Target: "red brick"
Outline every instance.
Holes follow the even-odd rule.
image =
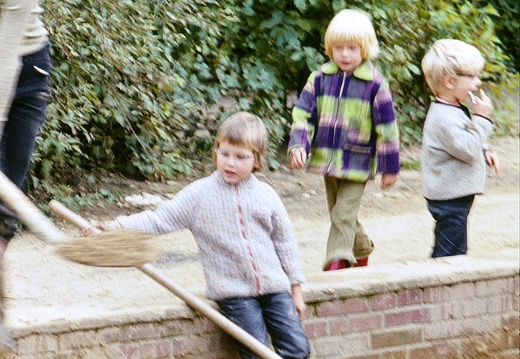
[[[448,300],[448,294],[449,288],[446,286],[440,286],[442,287],[438,287],[426,288],[423,295],[425,304],[426,303],[432,303],[443,302]]]
[[[474,283],[462,283],[451,286],[449,290],[449,298],[453,300],[454,299],[463,299],[472,298],[475,294],[475,287]]]
[[[448,318],[451,319],[460,319],[464,317],[464,308],[465,302],[460,300],[459,300],[452,302],[448,303],[446,307],[447,311]]]
[[[441,345],[437,344],[431,344],[427,347],[417,348],[411,349],[409,352],[409,359],[426,359],[453,358],[459,358],[459,349],[458,345],[454,344],[448,344],[444,342]]]
[[[134,344],[127,344],[121,346],[121,352],[122,358],[126,359],[130,359],[139,358],[140,356],[138,345]]]
[[[499,296],[491,297],[487,299],[486,312],[489,313],[499,313],[511,311],[513,310],[513,306],[512,299],[509,295],[502,295],[504,296]]]
[[[323,321],[315,321],[307,322],[307,321],[303,323],[304,330],[309,338],[325,337],[329,334],[327,330],[327,322]]]
[[[392,351],[386,351],[379,356],[377,357],[380,359],[402,359],[407,357],[407,353],[406,350],[394,350]],[[358,359],[357,356],[356,359]]]
[[[141,324],[137,325],[132,325],[122,329],[123,336],[122,334],[123,339],[128,340],[134,340],[154,338],[161,337],[162,335],[159,327],[153,324]]]
[[[520,327],[520,320],[517,312],[514,314],[508,315],[504,315],[502,318],[502,325],[505,327],[516,329],[519,329]]]
[[[353,355],[357,356],[360,353],[367,353],[370,348],[370,340],[369,335],[355,335],[353,336],[342,336],[338,342],[340,348],[342,353],[349,357]]]
[[[374,295],[371,300],[372,304],[372,310],[378,310],[394,308],[396,305],[396,295],[393,293],[385,293],[387,294]]]
[[[341,350],[340,344],[343,339],[342,337],[327,337],[323,338],[317,339],[313,341],[313,357],[320,358],[337,358],[343,354]]]
[[[331,316],[351,313],[360,312],[365,312],[369,310],[368,299],[354,298],[343,301],[325,302],[318,306],[317,311],[317,317]]]
[[[395,313],[387,313],[385,317],[385,326],[389,327],[409,324],[426,323],[430,321],[430,310],[423,308],[419,308],[417,309],[400,311]]]
[[[462,304],[462,315],[465,317],[478,316],[486,312],[487,305],[487,301],[486,298],[479,298],[475,297],[475,298],[465,301]]]
[[[360,355],[362,356],[357,355],[356,354],[355,359],[381,359],[381,356],[378,354],[373,354],[371,355]],[[405,357],[403,356],[398,356],[394,358],[397,359],[401,359]],[[385,357],[387,356],[385,355],[384,359],[394,359],[393,357],[389,358]]]
[[[519,276],[515,276],[515,277],[510,279],[510,285],[513,292],[515,294],[518,296],[520,293],[520,278]]]
[[[166,342],[160,343],[143,343],[145,344],[140,343],[138,353],[140,355],[135,357],[137,358],[164,359],[169,358],[172,356],[170,344]]]
[[[413,289],[415,290],[406,290],[399,292],[397,296],[398,298],[398,305],[401,306],[416,304],[420,304],[422,301],[422,290],[418,289]]]
[[[430,313],[430,322],[434,322],[432,323],[444,321],[450,319],[450,307],[452,306],[445,304],[435,304],[437,305],[425,306],[424,307],[429,309]]]
[[[485,296],[499,294],[497,293],[511,292],[511,278],[502,278],[500,279],[496,279],[477,282],[475,286],[475,295],[480,296]]]
[[[177,338],[172,338],[172,345],[174,357],[179,356],[177,357],[182,357],[182,355],[184,355],[188,352],[187,347],[187,343],[186,338],[182,338],[176,337]]]
[[[512,347],[516,348],[520,348],[520,337],[518,333],[518,331],[510,333],[512,338],[511,339]]]
[[[420,329],[409,329],[407,330],[398,330],[382,333],[372,334],[372,343],[373,349],[377,349],[402,345],[416,343],[421,342],[422,338],[421,331]]]
[[[520,311],[520,296],[519,298],[518,294],[515,294],[513,298],[513,303],[512,303],[514,311]]]
[[[329,324],[330,328],[330,334],[333,335],[345,333],[354,333],[363,331],[373,329],[381,328],[382,324],[382,315],[378,314],[370,314],[368,315],[349,316],[349,317],[337,320],[330,320]]]

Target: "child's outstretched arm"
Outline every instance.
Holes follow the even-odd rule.
[[[307,318],[306,317],[306,305],[303,299],[303,297],[301,291],[301,286],[298,284],[292,286],[292,294],[293,300],[301,321],[302,321]]]

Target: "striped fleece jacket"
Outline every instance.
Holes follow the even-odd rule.
[[[293,122],[290,135],[289,150],[303,146],[310,155],[308,167],[323,175],[342,178],[357,182],[365,182],[373,178],[376,173],[398,174],[399,170],[399,137],[390,90],[385,79],[369,61],[364,62],[351,74],[343,73],[334,62],[330,61],[310,75],[292,111]]]
[[[146,211],[128,216],[122,216],[115,218],[123,228],[139,230],[152,234],[163,234],[182,229],[189,229],[193,235],[199,249],[207,286],[207,297],[213,300],[221,300],[236,297],[247,297],[291,291],[291,285],[300,284],[305,280],[301,267],[300,257],[291,222],[281,199],[269,185],[259,180],[252,174],[235,185],[227,184],[219,172],[215,171],[212,175],[194,182],[184,188],[171,199],[159,205],[155,211]]]

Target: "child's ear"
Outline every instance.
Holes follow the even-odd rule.
[[[455,82],[455,77],[451,75],[448,74],[444,76],[443,81],[444,86],[449,89],[453,89]]]

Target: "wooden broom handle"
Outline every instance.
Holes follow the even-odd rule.
[[[72,224],[81,229],[86,230],[90,230],[94,233],[101,233],[101,230],[91,225],[90,222],[71,210],[67,207],[61,203],[55,200],[51,200],[48,205],[50,211],[56,216],[61,218],[70,224]]]
[[[31,202],[29,198],[2,172],[0,172],[0,198],[5,204],[8,207],[16,213],[21,221],[26,225],[32,233],[42,240],[54,244],[66,241],[68,239],[39,208]]]
[[[212,307],[190,292],[180,286],[162,273],[152,265],[148,263],[135,268],[140,270],[181,299],[194,310],[198,312],[210,320],[218,326],[224,331],[239,341],[263,359],[283,359],[254,337]],[[50,200],[49,207],[50,211],[70,223],[82,229],[102,232],[98,229],[91,226],[89,222],[56,200]]]

